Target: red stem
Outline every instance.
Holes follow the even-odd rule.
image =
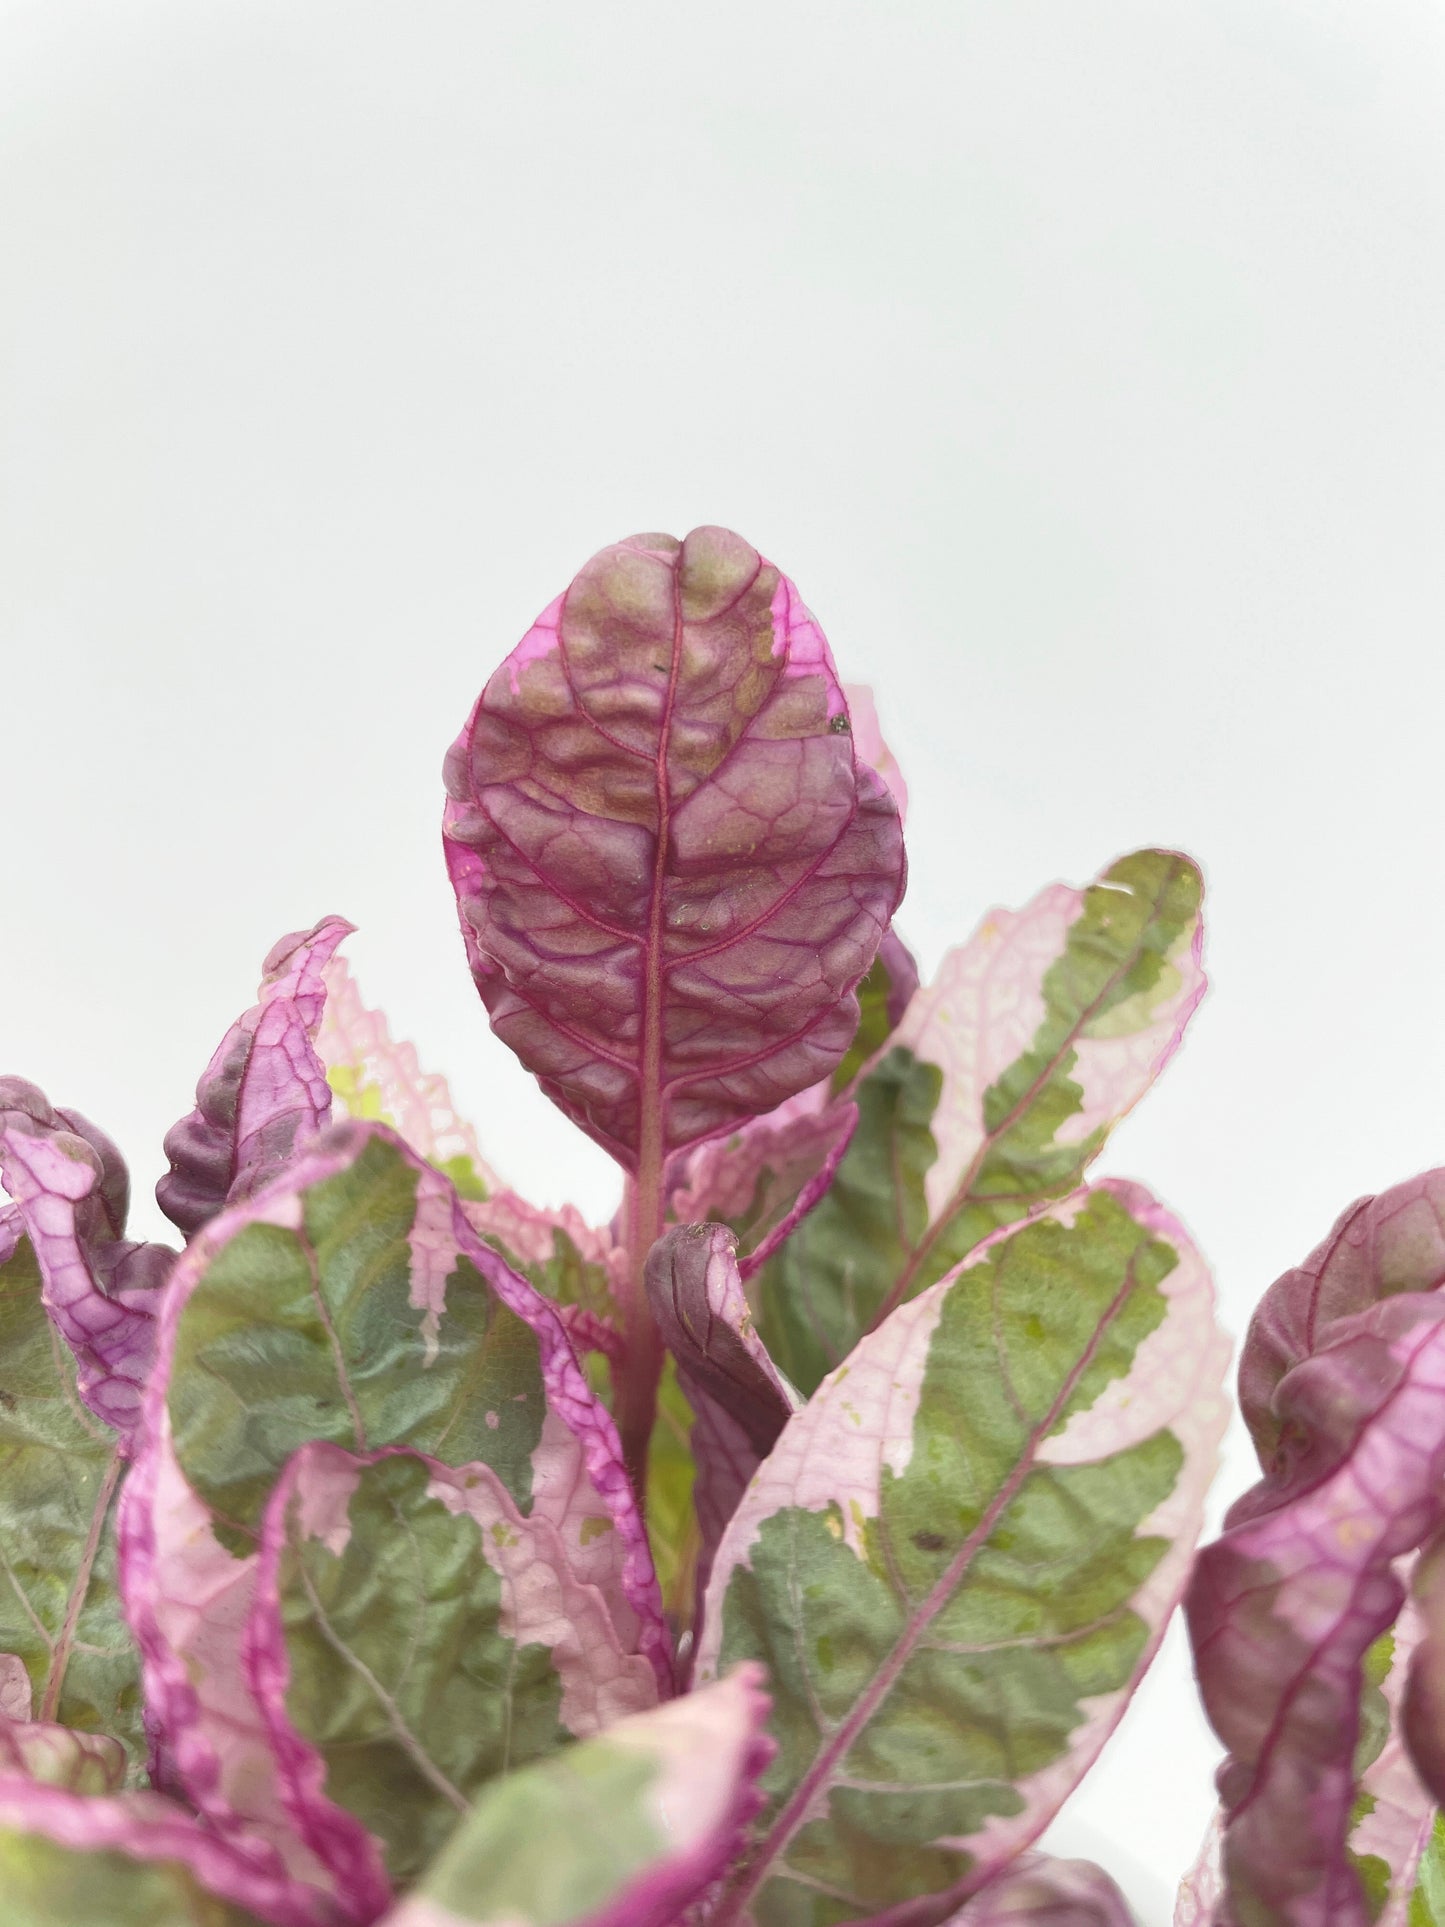
[[[626,1353],[614,1375],[615,1414],[626,1463],[640,1507],[645,1503],[649,1444],[654,1424],[664,1349],[647,1301],[643,1271],[649,1251],[662,1233],[664,1221],[664,1119],[667,1101],[663,1086],[663,976],[664,898],[670,847],[671,804],[668,759],[671,726],[681,662],[683,625],[677,578],[673,575],[674,625],[670,674],[660,725],[656,776],[657,829],[644,965],[639,1096],[638,1172],[627,1184],[625,1211],[630,1268],[624,1316]]]

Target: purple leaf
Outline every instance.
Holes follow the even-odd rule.
[[[707,1140],[684,1155],[668,1203],[669,1213],[679,1224],[724,1223],[734,1231],[743,1250],[737,1261],[743,1279],[751,1278],[826,1193],[859,1119],[856,1105],[846,1101],[822,1105],[824,1087],[791,1100],[765,1117],[746,1123],[732,1136]]]
[[[1240,1403],[1263,1467],[1268,1471],[1281,1443],[1281,1427],[1272,1409],[1273,1394],[1286,1373],[1327,1341],[1333,1323],[1396,1293],[1435,1290],[1445,1279],[1445,1169],[1419,1175],[1379,1195],[1358,1200],[1342,1213],[1329,1235],[1301,1265],[1285,1273],[1268,1290],[1255,1311],[1242,1352],[1239,1374]]]
[[[163,1145],[172,1167],[155,1188],[160,1207],[188,1239],[226,1205],[246,1199],[270,1179],[330,1119],[331,1097],[324,1068],[314,1046],[326,1003],[325,965],[353,926],[338,917],[326,917],[311,930],[282,937],[265,959],[258,1002],[228,1030],[196,1088],[197,1107],[168,1132]]]
[[[1056,1859],[1033,1853],[1022,1855],[1013,1867],[956,1915],[947,1927],[1135,1927],[1135,1917],[1112,1877],[1089,1861]]]
[[[653,1247],[646,1264],[646,1286],[654,1317],[677,1366],[679,1383],[695,1415],[691,1443],[696,1466],[694,1505],[701,1538],[697,1559],[696,1589],[699,1602],[704,1595],[716,1546],[752,1475],[803,1401],[774,1367],[756,1333],[737,1264],[733,1233],[716,1224],[673,1228]]]
[[[702,528],[685,539],[639,536],[596,555],[491,678],[447,761],[446,849],[473,973],[495,1028],[567,1114],[630,1170],[655,1170],[666,1154],[765,1111],[825,1076],[847,1048],[858,1017],[854,988],[867,970],[903,890],[903,852],[897,808],[881,780],[854,756],[846,704],[824,639],[789,581],[733,533]]]
[[[879,947],[878,958],[885,966],[888,978],[888,992],[886,1004],[886,1018],[890,1035],[902,1023],[909,1004],[921,985],[916,960],[895,930],[890,927]]]
[[[1232,1507],[1223,1537],[1199,1554],[1186,1605],[1201,1691],[1209,1717],[1230,1753],[1218,1777],[1225,1822],[1220,1924],[1249,1920],[1367,1927],[1372,1915],[1353,1859],[1364,1852],[1405,1867],[1420,1804],[1400,1794],[1389,1749],[1376,1764],[1379,1784],[1400,1811],[1389,1823],[1390,1841],[1362,1838],[1352,1818],[1357,1795],[1355,1759],[1367,1649],[1395,1622],[1405,1592],[1394,1566],[1440,1526],[1445,1468],[1445,1298],[1403,1293],[1333,1324],[1326,1340],[1276,1386],[1272,1410],[1292,1448],[1286,1463]]]
[[[653,1247],[646,1264],[647,1291],[656,1321],[678,1364],[679,1376],[688,1395],[722,1405],[742,1427],[759,1460],[770,1451],[783,1427],[803,1402],[773,1366],[754,1329],[737,1262],[734,1236],[725,1226],[685,1225],[671,1230]]]
[[[87,1407],[129,1441],[134,1431],[153,1349],[158,1287],[165,1281],[176,1256],[168,1247],[123,1239],[126,1175],[115,1148],[90,1126],[85,1137],[76,1134],[77,1114],[56,1112],[36,1088],[18,1079],[0,1080],[0,1173],[15,1203],[15,1212],[6,1214],[0,1241],[11,1246],[20,1225],[29,1236],[42,1279],[42,1300],[50,1319],[76,1357],[78,1390]]]

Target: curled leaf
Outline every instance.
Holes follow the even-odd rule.
[[[831,1921],[936,1921],[980,1892],[1037,1836],[1097,1754],[1152,1655],[1183,1585],[1226,1413],[1220,1387],[1228,1350],[1214,1324],[1209,1274],[1181,1227],[1139,1187],[1110,1182],[1001,1235],[871,1333],[786,1426],[722,1537],[708,1591],[696,1674],[701,1681],[745,1657],[770,1665],[779,1753],[763,1782],[768,1804],[747,1857],[716,1914],[716,1924],[809,1917],[810,1894],[828,1893]]]
[[[674,1227],[653,1248],[646,1263],[646,1287],[655,1320],[676,1363],[679,1383],[695,1417],[690,1440],[695,1469],[693,1499],[699,1538],[694,1580],[700,1597],[705,1590],[715,1548],[753,1473],[802,1401],[774,1367],[754,1329],[735,1254],[734,1235],[721,1225]]]
[[[325,965],[353,926],[338,917],[326,917],[311,930],[284,936],[266,956],[258,1002],[227,1031],[196,1088],[197,1107],[168,1131],[163,1145],[172,1168],[156,1185],[156,1199],[167,1216],[188,1239],[228,1203],[246,1199],[276,1174],[299,1148],[330,1121],[331,1099],[325,1071],[314,1047],[326,1003]]]
[[[1359,1808],[1359,1757],[1368,1654],[1399,1614],[1405,1591],[1395,1566],[1439,1526],[1445,1468],[1445,1297],[1403,1293],[1332,1325],[1327,1340],[1278,1384],[1272,1404],[1283,1433],[1294,1441],[1288,1464],[1234,1505],[1223,1537],[1200,1553],[1186,1602],[1204,1707],[1229,1752],[1218,1778],[1224,1817],[1222,1922],[1330,1922],[1333,1927],[1367,1927],[1384,1897],[1378,1884],[1407,1881],[1423,1818],[1419,1796],[1394,1789],[1384,1831],[1372,1839]],[[1371,1765],[1381,1791],[1399,1756],[1383,1746]]]
[[[743,1667],[721,1682],[614,1725],[606,1733],[496,1782],[482,1796],[414,1893],[389,1918],[387,1927],[677,1927],[724,1872],[759,1801],[754,1784],[772,1749],[762,1730],[768,1706],[758,1668]]]
[[[134,1431],[153,1348],[157,1292],[176,1256],[167,1246],[135,1243],[123,1237],[128,1178],[114,1146],[74,1113],[57,1112],[36,1087],[11,1077],[0,1081],[0,1175],[16,1204],[3,1239],[10,1249],[23,1227],[39,1268],[45,1311],[76,1359],[78,1393],[90,1410],[128,1441]]]
[[[1018,912],[993,911],[964,948],[948,953],[933,983],[915,994],[885,1050],[850,1088],[861,1118],[827,1195],[761,1273],[755,1293],[760,1331],[779,1366],[806,1394],[845,1357],[861,1334],[946,1273],[986,1236],[1074,1189],[1112,1130],[1169,1061],[1203,992],[1200,872],[1186,857],[1148,849],[1120,859],[1085,891],[1056,884]]]
[[[1027,1854],[953,1918],[947,1927],[1136,1927],[1135,1918],[1117,1884],[1099,1867],[1087,1861],[1054,1859],[1040,1854]]]
[[[1376,1196],[1359,1199],[1341,1214],[1329,1235],[1301,1265],[1288,1271],[1268,1289],[1254,1313],[1241,1356],[1239,1383],[1240,1403],[1263,1467],[1269,1470],[1282,1443],[1280,1423],[1272,1408],[1273,1395],[1286,1374],[1327,1340],[1333,1324],[1397,1293],[1435,1290],[1445,1279],[1445,1170],[1434,1169]]]
[[[868,968],[903,890],[903,854],[897,808],[880,779],[854,756],[845,701],[823,637],[787,579],[733,533],[704,527],[684,539],[640,535],[594,556],[491,678],[447,761],[446,850],[473,973],[494,1027],[566,1113],[630,1170],[767,1110],[828,1074],[846,1049],[858,1019],[854,989]]]
[[[669,1230],[648,1255],[645,1283],[655,1319],[677,1363],[685,1391],[723,1406],[739,1425],[760,1459],[765,1456],[801,1400],[776,1370],[756,1334],[740,1278],[733,1233],[721,1225],[688,1225]]]

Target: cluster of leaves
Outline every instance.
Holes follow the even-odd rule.
[[[1443,1927],[1445,1908],[1445,1688],[1445,1171],[1436,1170],[1348,1208],[1309,1259],[1273,1284],[1254,1315],[1240,1362],[1239,1397],[1264,1476],[1230,1508],[1221,1539],[1200,1553],[1185,1602],[1204,1705],[1228,1752],[1218,1778],[1221,1805],[1216,1827],[1181,1897],[1176,1926]]]
[[[128,1241],[126,1167],[105,1135],[16,1079],[0,1087],[0,1442],[0,1923],[205,1927],[739,1927],[1000,1927],[1004,1921],[1119,1927],[1130,1916],[1106,1873],[1031,1851],[1128,1704],[1186,1584],[1227,1407],[1209,1274],[1179,1222],[1138,1183],[1085,1178],[1110,1132],[1170,1058],[1203,991],[1199,873],[1178,854],[1145,850],[984,923],[924,987],[891,922],[903,891],[903,788],[864,693],[848,695],[794,586],[733,534],[631,539],[594,557],[490,679],[448,760],[445,847],[469,962],[496,1031],[624,1173],[623,1206],[608,1227],[531,1206],[499,1183],[441,1085],[359,1000],[331,917],[270,953],[258,1003],[228,1031],[173,1132],[158,1196],[185,1248]],[[1337,1920],[1409,1857],[1382,1843],[1395,1763],[1397,1562],[1431,1534],[1445,1433],[1445,1343],[1416,1251],[1389,1270],[1377,1238],[1339,1284],[1330,1259],[1261,1316],[1245,1374],[1268,1477],[1194,1577],[1190,1606],[1209,1708],[1230,1746],[1222,1878],[1264,1894],[1282,1828],[1329,1863],[1323,1913],[1239,1906],[1240,1921]],[[1414,1448],[1398,1501],[1357,1531],[1341,1497]],[[1435,1646],[1419,1637],[1404,1719],[1429,1728]],[[1311,1561],[1331,1565],[1331,1628],[1304,1623]],[[1428,1555],[1415,1582],[1425,1621],[1445,1584]],[[1202,1867],[1183,1905],[1213,1908]]]

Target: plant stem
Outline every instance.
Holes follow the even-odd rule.
[[[625,1198],[625,1220],[628,1249],[631,1257],[627,1302],[623,1305],[625,1354],[614,1371],[615,1415],[626,1464],[640,1507],[645,1503],[649,1448],[656,1417],[657,1399],[664,1349],[647,1300],[644,1271],[647,1254],[662,1232],[664,1210],[661,1147],[644,1143],[637,1178],[628,1180]]]
[[[678,577],[673,573],[674,618],[669,678],[660,721],[655,780],[657,821],[646,941],[644,945],[638,1098],[638,1164],[626,1188],[625,1221],[631,1266],[624,1315],[625,1356],[614,1375],[615,1415],[625,1460],[640,1507],[645,1506],[649,1445],[654,1424],[664,1349],[647,1301],[644,1272],[647,1255],[663,1231],[666,1097],[663,1078],[664,908],[671,845],[670,736],[682,657],[683,623]]]

